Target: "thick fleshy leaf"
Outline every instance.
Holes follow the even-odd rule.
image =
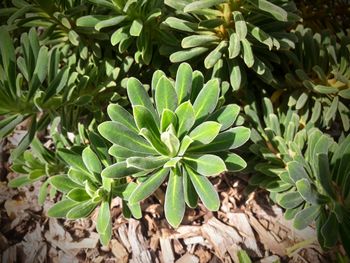
[[[51,186],[52,185],[58,190],[64,193],[66,193],[76,188],[82,188],[82,186],[74,182],[66,175],[57,175],[49,178]]]
[[[143,157],[150,156],[148,155],[150,154],[133,151],[124,147],[117,145],[113,145],[109,148],[108,153],[116,158],[120,158],[125,159],[131,157]]]
[[[90,200],[84,202],[78,203],[78,205],[74,207],[66,214],[66,218],[70,220],[85,218],[89,216],[94,210],[97,206],[97,203],[95,203]]]
[[[226,166],[223,160],[219,157],[215,155],[205,154],[203,155],[186,155],[184,158],[185,163],[195,171],[200,174],[206,176],[212,176],[217,175],[227,170]]]
[[[204,61],[205,68],[208,69],[209,69],[215,66],[215,65],[221,58],[223,54],[223,51],[226,50],[227,45],[227,41],[221,41],[217,47],[209,53],[206,57]]]
[[[282,21],[287,22],[288,20],[288,12],[281,7],[277,5],[276,5],[270,1],[264,0],[248,0],[248,2],[252,3],[257,8],[270,14],[276,19],[279,21]]]
[[[176,109],[175,113],[178,119],[177,132],[178,138],[180,138],[184,135],[191,129],[194,124],[195,120],[195,114],[194,109],[190,101],[188,101],[183,103]]]
[[[243,57],[244,61],[248,68],[251,68],[254,64],[254,56],[250,42],[246,39],[244,39],[241,41],[243,48]]]
[[[74,182],[78,184],[83,185],[84,181],[93,179],[93,178],[86,173],[76,169],[72,168],[70,168],[68,172],[68,177]]]
[[[153,117],[151,113],[146,107],[139,105],[134,105],[133,108],[134,118],[137,126],[140,131],[143,127],[149,130],[154,136],[158,138],[160,134],[159,132],[158,125]]]
[[[198,174],[194,172],[191,168],[186,166],[186,169],[190,179],[196,191],[203,203],[205,207],[211,211],[216,211],[219,209],[220,203],[219,195],[207,177]]]
[[[186,135],[183,139],[180,144],[180,148],[178,154],[179,156],[183,156],[187,150],[189,146],[193,143],[193,141],[190,137]]]
[[[151,156],[153,157],[131,157],[126,160],[127,167],[134,167],[140,170],[152,170],[160,167],[164,165],[169,159],[168,157],[162,156],[155,157]]]
[[[228,171],[231,172],[235,172],[243,170],[245,167],[246,169],[247,164],[243,158],[238,155],[234,153],[226,153],[221,156],[223,160],[224,161]]]
[[[182,63],[179,67],[177,71],[176,77],[175,88],[177,95],[178,100],[178,104],[180,104],[186,100],[188,100],[191,92],[192,82],[192,70],[191,66],[187,63]]]
[[[182,220],[185,212],[185,207],[184,194],[182,177],[180,173],[174,168],[170,173],[166,192],[165,199],[164,208],[165,216],[170,225],[174,227],[174,228],[178,227]]]
[[[8,186],[8,187],[15,188],[16,188],[27,185],[33,182],[27,175],[23,175],[25,176],[20,176],[13,179],[9,181]]]
[[[70,199],[66,199],[56,203],[49,209],[47,213],[49,217],[61,218],[65,218],[67,214],[72,208],[76,207],[79,203],[71,200]]]
[[[82,158],[79,154],[67,149],[58,149],[58,155],[68,164],[72,167],[76,169],[87,173],[88,171],[86,168]]]
[[[207,8],[212,7],[212,6],[221,4],[225,2],[225,0],[198,0],[200,1],[195,1],[191,3],[186,5],[184,9],[184,12],[191,12],[204,9],[205,8]]]
[[[150,196],[153,192],[157,190],[167,177],[169,173],[169,169],[161,169],[161,170],[149,176],[146,181],[137,186],[137,188],[133,191],[128,200],[130,204],[135,204],[145,199]]]
[[[128,97],[130,101],[133,106],[138,105],[144,106],[146,108],[150,111],[157,123],[159,121],[159,117],[155,110],[152,102],[144,87],[141,82],[137,79],[133,77],[132,77],[128,79],[127,85],[127,89]]]
[[[138,130],[135,123],[133,116],[125,109],[121,106],[117,104],[110,104],[107,109],[108,114],[112,121],[118,122],[122,124],[126,127],[135,132],[138,133]]]
[[[89,146],[85,148],[82,153],[82,158],[84,163],[88,170],[92,173],[97,173],[99,174],[102,170],[102,166],[100,161],[98,157],[90,147],[91,146]]]
[[[219,96],[220,89],[219,87],[219,83],[218,79],[212,79],[205,84],[203,88],[198,95],[193,105],[193,108],[195,113],[195,117],[198,123],[199,122],[200,122],[208,116],[208,114],[212,113],[214,110],[217,104]]]
[[[235,24],[236,33],[239,40],[243,40],[246,38],[247,34],[247,26],[243,16],[240,11],[234,11],[233,14],[233,16]]]
[[[175,136],[174,132],[168,131],[161,133],[161,140],[167,147],[169,151],[170,156],[175,157],[178,152],[180,147],[180,143],[179,139]]]
[[[309,177],[303,166],[303,165],[298,162],[294,161],[287,163],[287,169],[289,176],[294,182],[295,183],[301,179],[308,179]]]
[[[204,122],[199,125],[189,133],[189,137],[193,140],[200,143],[207,144],[214,140],[217,135],[218,135],[221,128],[221,124],[218,123],[213,121],[206,121],[208,122]]]
[[[176,114],[172,111],[168,109],[164,109],[166,110],[163,110],[161,118],[160,129],[161,132],[164,132],[169,126],[171,124],[175,127],[177,126],[178,120]]]
[[[130,28],[130,35],[133,36],[137,36],[135,37],[139,36],[142,30],[143,26],[142,20],[138,19],[135,19],[132,23],[131,27]]]
[[[232,59],[236,57],[240,54],[240,50],[241,46],[240,41],[238,34],[233,32],[230,36],[229,43],[228,52],[229,50],[229,58]]]
[[[324,238],[324,246],[328,248],[331,248],[335,246],[338,240],[339,232],[339,227],[336,215],[334,214],[336,213],[331,213],[328,217],[325,223],[322,227],[321,229],[321,233]]]
[[[66,194],[67,198],[73,201],[80,202],[86,201],[90,199],[91,199],[90,195],[86,193],[85,189],[81,188],[75,188],[71,190]]]
[[[137,134],[133,132],[127,128],[122,124],[110,121],[106,121],[108,122],[104,122],[98,126],[98,130],[102,136],[111,142],[131,150],[143,153],[152,155],[157,153],[147,141]]]
[[[294,208],[300,205],[304,200],[301,195],[297,192],[290,192],[286,193],[283,193],[277,196],[277,200],[278,204],[287,209],[290,208]]]
[[[111,222],[110,205],[108,201],[106,200],[107,201],[103,201],[100,206],[99,211],[96,222],[96,230],[100,233],[105,233],[108,228],[108,226]]]
[[[181,46],[184,48],[191,48],[206,45],[211,42],[220,41],[220,37],[219,39],[216,35],[192,35],[182,39]]]
[[[177,100],[178,102],[177,95],[175,89],[169,79],[164,76],[158,81],[158,83],[155,90],[155,100],[157,108],[157,110],[160,116],[163,112],[163,110],[168,109],[174,112],[177,106]]]
[[[301,230],[305,228],[313,222],[319,214],[320,210],[320,206],[316,205],[313,205],[309,207],[304,209],[297,213],[294,219],[293,226],[297,229]]]
[[[308,179],[303,178],[305,179],[301,179],[296,182],[296,186],[298,191],[305,201],[306,201],[312,204],[318,204],[318,196],[317,192],[313,189]]]
[[[126,16],[116,16],[109,19],[98,22],[95,26],[95,28],[98,32],[99,31],[104,28],[114,26],[119,24],[125,20],[126,18]]]
[[[198,143],[192,143],[188,150],[192,152],[204,153],[217,152],[222,152],[227,150],[234,149],[239,147],[249,140],[250,136],[250,129],[243,127],[236,127],[228,130],[219,134],[211,143],[206,145]]]
[[[134,167],[128,167],[126,161],[122,161],[124,162],[119,162],[107,167],[103,170],[101,174],[103,177],[110,178],[122,178],[127,176],[131,176],[136,173],[140,172],[140,169],[138,169]]]
[[[193,48],[176,52],[172,54],[171,54],[170,58],[169,58],[172,63],[177,63],[189,60],[192,58],[196,57],[208,51],[208,48],[204,47],[196,47],[194,48]]]
[[[198,202],[198,195],[188,174],[186,170],[187,169],[182,168],[183,178],[183,184],[185,201],[188,206],[192,208],[194,208],[197,206]]]

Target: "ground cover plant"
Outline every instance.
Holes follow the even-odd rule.
[[[9,187],[22,187],[40,181],[39,203],[44,204],[49,199],[56,203],[48,210],[48,216],[73,220],[88,217],[97,209],[96,227],[102,245],[108,245],[112,235],[112,216],[110,206],[113,199],[120,197],[124,218],[143,218],[142,202],[165,186],[164,215],[169,225],[176,229],[182,222],[186,209],[194,209],[199,203],[214,213],[220,206],[219,196],[212,182],[216,177],[249,175],[250,188],[262,188],[269,192],[270,200],[284,209],[285,219],[292,220],[295,229],[303,229],[310,225],[316,227],[318,242],[325,251],[341,247],[349,256],[350,246],[350,35],[347,11],[340,12],[339,8],[347,4],[343,1],[316,1],[326,9],[320,11],[310,1],[268,0],[163,0],[57,0],[53,1],[5,0],[0,4],[0,139],[4,140],[23,124],[28,128],[25,135],[10,155],[11,170],[18,176],[7,183]]]

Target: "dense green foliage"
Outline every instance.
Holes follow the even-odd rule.
[[[171,226],[176,227],[181,223],[186,207],[195,208],[200,200],[208,210],[217,211],[220,206],[220,198],[210,179],[223,173],[234,174],[249,173],[251,186],[265,188],[270,194],[271,200],[285,209],[285,218],[292,220],[295,228],[300,229],[316,223],[319,243],[325,250],[341,244],[350,255],[350,123],[350,41],[348,11],[350,6],[346,1],[234,0],[57,0],[4,0],[0,5],[0,139],[6,139],[19,125],[26,126],[27,133],[11,153],[12,168],[19,176],[8,183],[10,187],[19,187],[42,181],[38,201],[43,204],[47,197],[58,201],[48,212],[49,216],[76,219],[89,216],[98,207],[97,229],[105,246],[112,236],[111,200],[120,197],[125,217],[142,218],[140,202],[158,192],[165,192],[164,215]],[[239,256],[244,260],[247,256],[242,252]]]

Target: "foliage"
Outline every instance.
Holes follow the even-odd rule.
[[[99,125],[98,129],[102,136],[114,144],[108,151],[119,161],[102,171],[102,176],[108,178],[123,178],[129,176],[136,178],[139,183],[128,199],[130,204],[138,203],[149,196],[168,178],[168,183],[164,203],[165,216],[170,224],[176,228],[181,222],[185,211],[185,203],[190,207],[196,207],[199,196],[205,206],[212,211],[218,210],[220,201],[217,193],[207,177],[216,176],[225,171],[238,171],[246,167],[246,162],[236,154],[229,151],[242,145],[249,139],[250,133],[249,129],[241,126],[231,128],[238,115],[240,109],[237,105],[231,104],[221,108],[218,104],[220,93],[219,81],[215,78],[203,85],[203,75],[197,71],[193,72],[191,67],[184,62],[178,69],[175,82],[167,78],[162,71],[156,71],[153,75],[151,88],[152,100],[148,95],[143,85],[135,78],[129,78],[127,85],[128,96],[132,105],[133,115],[117,104],[113,104],[108,107],[108,113],[112,121],[107,121]]]
[[[298,26],[295,31],[298,41],[295,49],[287,54],[292,62],[291,67],[286,75],[286,85],[291,93],[288,99],[288,106],[293,107],[303,115],[312,115],[311,122],[317,122],[318,127],[324,127],[329,128],[335,120],[343,125],[343,131],[349,131],[350,127],[349,115],[350,111],[348,107],[350,98],[350,51],[349,47],[350,43],[350,38],[342,35],[338,43],[335,38],[326,33],[322,34],[317,33],[315,34],[308,28],[302,26]]]
[[[239,1],[226,0],[208,1],[203,0],[197,1],[182,1],[166,0],[166,4],[174,9],[174,15],[167,18],[163,23],[169,28],[183,33],[179,34],[182,50],[177,51],[178,47],[174,47],[175,52],[170,55],[170,61],[175,63],[197,58],[204,63],[205,69],[212,69],[212,76],[221,78],[225,80],[229,80],[233,90],[237,90],[247,85],[247,70],[249,69],[256,74],[266,83],[276,82],[272,74],[273,68],[273,63],[280,63],[280,59],[277,53],[271,51],[282,50],[287,50],[294,47],[294,36],[285,30],[300,18],[297,17],[294,2],[282,0],[269,1],[261,0],[257,1],[253,0]]]
[[[289,109],[286,113],[282,110],[277,116],[273,111],[271,102],[265,98],[263,107],[264,111],[264,123],[259,122],[251,106],[246,106],[245,111],[253,120],[255,127],[252,137],[253,144],[250,148],[260,159],[254,169],[260,173],[251,177],[250,184],[259,185],[270,191],[270,197],[286,210],[285,217],[294,220],[293,226],[298,229],[303,229],[316,220],[319,241],[323,248],[330,248],[336,245],[339,238],[349,254],[350,245],[348,238],[349,230],[350,194],[349,189],[350,179],[350,136],[343,138],[337,143],[328,135],[323,133],[318,129],[309,125],[301,127],[300,119],[295,111]]]
[[[3,0],[0,5],[0,139],[4,140],[22,125],[28,132],[11,154],[12,170],[20,175],[8,183],[12,187],[21,187],[35,182],[42,183],[38,201],[44,202],[49,191],[52,200],[60,200],[49,210],[49,215],[74,219],[88,216],[98,207],[97,227],[102,243],[106,245],[111,237],[111,200],[120,196],[125,217],[142,217],[140,203],[156,191],[165,190],[164,214],[169,223],[176,228],[181,223],[186,205],[194,209],[200,199],[208,210],[216,211],[220,204],[218,194],[210,181],[213,176],[238,171],[251,174],[250,184],[268,189],[272,200],[285,209],[285,217],[294,221],[295,228],[303,228],[316,222],[319,242],[326,249],[341,243],[349,254],[350,173],[349,162],[349,89],[349,63],[350,53],[348,3],[342,0],[327,1],[289,0],[153,0],[53,0]],[[248,260],[244,252],[240,252],[241,260]],[[245,144],[250,136],[252,143]],[[245,115],[239,114],[244,107]]]

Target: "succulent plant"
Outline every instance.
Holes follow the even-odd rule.
[[[319,122],[321,126],[329,128],[337,118],[341,124],[344,131],[349,131],[350,127],[350,110],[348,106],[350,98],[350,66],[349,62],[350,50],[349,51],[350,38],[343,35],[339,42],[333,37],[327,33],[322,34],[318,33],[314,34],[311,29],[299,25],[294,32],[298,39],[295,50],[287,52],[291,67],[286,75],[286,88],[291,91],[288,101],[288,106],[293,107],[302,114],[311,116],[310,121],[315,123]]]
[[[148,65],[152,59],[153,51],[154,39],[160,29],[157,26],[163,4],[162,1],[157,0],[149,1],[144,1],[118,0],[116,1],[108,0],[106,1],[90,1],[97,6],[91,14],[78,18],[77,23],[77,27],[90,28],[94,28],[96,32],[104,31],[110,33],[110,41],[113,46],[117,45],[120,53],[125,53],[131,48],[136,49],[134,56],[137,63],[145,64]]]
[[[133,110],[133,115],[117,104],[108,105],[108,113],[112,121],[104,122],[98,126],[99,133],[112,143],[109,153],[117,159],[117,163],[113,164],[102,171],[102,176],[106,178],[123,178],[129,176],[137,179],[138,185],[127,200],[131,204],[136,204],[149,196],[168,179],[165,201],[165,217],[172,226],[176,227],[181,223],[185,210],[185,203],[190,207],[195,207],[199,196],[205,206],[212,211],[218,210],[220,202],[219,197],[208,177],[215,176],[227,171],[237,171],[243,169],[246,165],[245,161],[238,155],[230,151],[242,145],[249,139],[250,130],[242,126],[231,128],[241,109],[236,105],[232,104],[222,107],[218,106],[220,91],[219,81],[215,78],[203,85],[203,75],[197,71],[193,72],[189,64],[183,63],[178,69],[175,82],[167,78],[163,72],[157,70],[153,75],[151,88],[152,98],[150,98],[144,86],[135,78],[129,78],[127,85],[127,91]]]
[[[142,216],[139,204],[128,205],[125,201],[137,185],[133,182],[127,183],[124,179],[114,180],[100,176],[104,167],[108,167],[112,161],[107,152],[107,148],[102,138],[95,133],[90,132],[89,137],[91,145],[84,148],[76,146],[69,149],[58,149],[59,156],[70,166],[67,174],[61,174],[50,177],[49,181],[50,185],[63,193],[63,198],[48,210],[48,215],[52,217],[57,217],[71,219],[76,219],[88,217],[98,206],[99,208],[96,225],[96,229],[100,236],[101,243],[106,246],[111,239],[112,231],[112,221],[110,213],[110,204],[112,199],[118,196],[122,198],[123,202],[123,212],[126,217],[130,217],[131,214],[138,218]]]
[[[250,69],[266,83],[274,83],[273,70],[273,63],[280,63],[279,56],[272,50],[287,50],[294,47],[295,38],[286,29],[299,19],[296,13],[296,9],[292,1],[282,0],[267,1],[263,0],[247,0],[243,1],[225,0],[208,1],[204,0],[194,1],[186,0],[182,1],[166,0],[166,4],[174,9],[174,14],[166,19],[163,24],[177,32],[177,37],[182,36],[181,43],[182,50],[170,54],[170,61],[176,63],[200,57],[206,69],[212,69],[212,76],[221,78],[225,80],[229,79],[233,90],[237,90],[247,84],[247,69]],[[164,50],[170,50],[166,46]],[[179,49],[175,46],[173,50]]]
[[[350,136],[341,138],[338,144],[328,135],[313,127],[311,122],[304,128],[297,113],[291,109],[287,111],[281,110],[278,115],[274,114],[271,102],[264,98],[264,122],[259,123],[254,110],[249,105],[245,109],[246,113],[252,118],[256,129],[253,129],[251,138],[254,143],[250,148],[257,157],[255,169],[258,173],[251,178],[250,183],[254,185],[258,185],[268,190],[272,199],[286,210],[285,217],[294,220],[293,224],[296,229],[302,229],[316,221],[318,235],[318,239],[323,248],[330,248],[335,246],[340,239],[349,254],[350,248],[349,237],[350,227],[348,223],[350,218],[350,194],[349,190],[350,166],[349,158],[350,148]]]

